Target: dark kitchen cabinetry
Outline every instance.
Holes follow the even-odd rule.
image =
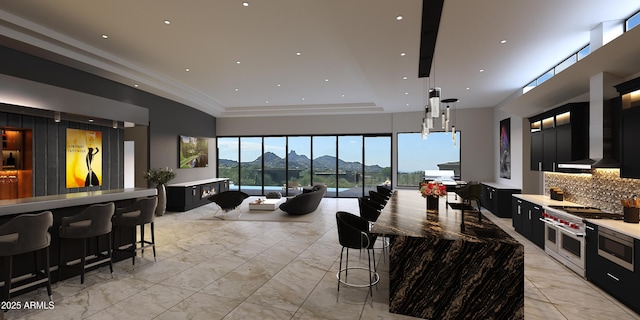
[[[640,97],[637,93],[640,88],[640,78],[637,78],[615,86],[621,97],[620,126],[619,130],[620,134],[620,177],[627,178],[640,178],[640,148],[638,148],[638,142],[640,139]]]
[[[530,125],[531,139],[530,169],[534,171],[556,171],[558,163],[559,164],[588,158],[589,148],[588,134],[589,124],[589,103],[571,103],[529,118]]]
[[[481,205],[496,216],[506,218],[512,217],[511,210],[511,198],[512,194],[520,193],[522,189],[517,189],[507,186],[502,186],[498,184],[490,183],[482,183],[481,194]]]
[[[512,197],[512,216],[514,229],[526,238],[544,250],[544,242],[545,238],[544,233],[544,223],[541,221],[543,210],[542,206],[514,197]]]
[[[634,238],[634,259],[635,265],[633,272],[603,257],[598,254],[598,226],[594,224],[587,222],[586,227],[586,275],[587,279],[628,306],[636,312],[640,313],[640,299],[637,298],[637,289],[640,284],[640,272],[638,264],[638,260],[640,257],[640,240]]]
[[[178,211],[183,212],[210,203],[210,202],[207,198],[214,194],[229,190],[229,183],[228,179],[211,179],[207,180],[204,180],[186,183],[180,183],[168,185],[166,186],[167,192],[167,211]]]

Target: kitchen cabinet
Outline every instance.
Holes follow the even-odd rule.
[[[544,249],[544,242],[545,238],[544,233],[544,223],[540,219],[544,210],[541,206],[518,198],[512,197],[512,216],[514,229],[519,233],[539,247]]]
[[[586,278],[608,293],[625,304],[636,312],[640,313],[640,299],[637,299],[637,289],[640,284],[640,266],[638,266],[638,260],[640,257],[640,240],[634,238],[634,255],[635,267],[633,272],[599,255],[598,254],[598,226],[592,223],[587,222],[586,227]]]
[[[508,218],[512,217],[511,202],[511,194],[520,193],[522,189],[518,189],[489,182],[483,182],[481,190],[481,206],[499,217]]]
[[[556,171],[558,163],[564,163],[588,158],[589,148],[588,134],[589,124],[589,105],[586,103],[571,103],[529,118],[530,124],[531,139],[530,154],[530,169],[533,171]]]
[[[620,135],[620,178],[640,178],[640,151],[638,147],[638,140],[640,136],[640,96],[637,91],[640,90],[640,77],[639,77],[614,86],[620,95],[621,104],[619,133]]]
[[[180,183],[168,185],[166,186],[167,194],[167,211],[178,211],[182,212],[204,205],[211,203],[208,199],[208,197],[214,194],[229,190],[229,184],[228,179],[211,179],[205,180],[184,183]]]

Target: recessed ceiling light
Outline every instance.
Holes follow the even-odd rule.
[[[269,104],[269,101],[268,100],[264,103]]]
[[[405,77],[403,77],[403,80],[407,80],[408,79],[405,75]]]
[[[403,94],[407,95],[410,93],[406,92]]]
[[[249,3],[248,2],[244,2],[241,4],[245,7],[248,7],[249,5]]]
[[[301,52],[296,52],[296,55],[299,56],[301,55]]]
[[[345,94],[342,94],[342,97],[345,97]]]
[[[164,24],[169,25],[171,24],[171,21],[168,20],[164,20]]]
[[[330,80],[328,79],[323,80],[326,82],[327,82]]]
[[[304,97],[300,99],[303,101],[306,99]]]
[[[409,106],[411,104],[407,103],[406,106]]]
[[[407,54],[405,52],[400,52],[402,53],[399,55],[404,56]]]
[[[484,72],[484,69],[480,69],[479,72]]]
[[[104,39],[108,39],[108,36],[105,34],[103,34],[102,37]]]
[[[233,89],[237,92],[240,90],[237,88]]]
[[[134,84],[134,87],[137,88],[140,86],[138,84]]]
[[[241,62],[240,61],[236,61],[236,64],[241,64]]]
[[[188,68],[186,68],[185,71],[188,72],[191,70]]]
[[[398,15],[396,18],[396,20],[400,21],[403,20],[403,16],[402,15]]]
[[[466,90],[470,90],[469,86],[468,88],[467,86]]]
[[[504,39],[499,42],[502,44],[508,43],[507,42],[507,40]]]
[[[277,84],[277,87],[281,87],[281,84]]]
[[[94,120],[92,119],[88,119],[89,122],[94,122]]]

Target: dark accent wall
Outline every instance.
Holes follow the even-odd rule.
[[[102,190],[122,188],[124,184],[123,172],[124,168],[123,162],[124,130],[66,121],[56,123],[51,119],[26,115],[0,112],[0,126],[28,129],[32,130],[33,135],[33,157],[32,161],[33,175],[33,196],[39,196],[61,194],[97,190]],[[67,128],[97,131],[102,131],[102,148],[100,152],[102,159],[102,185],[97,187],[89,187],[66,189],[66,132]]]
[[[186,105],[142,91],[129,85],[118,83],[105,78],[3,46],[6,42],[0,41],[0,73],[94,95],[135,105],[149,109],[149,120],[148,163],[148,167],[166,167],[177,169],[178,163],[178,135],[186,135],[215,138],[216,126],[216,121],[215,117]],[[216,177],[215,164],[210,162],[209,168],[180,169],[176,171],[176,179],[172,182],[183,182]],[[122,146],[125,136],[121,133],[114,139],[119,139],[120,152],[117,158],[110,159],[118,163],[116,167],[121,168],[123,164]],[[50,149],[59,147],[59,142],[64,140],[47,139],[47,156],[51,153]],[[47,135],[61,135],[54,127],[47,127]],[[42,145],[34,143],[36,157],[41,156],[39,149]],[[39,179],[41,172],[34,172],[35,176]],[[215,155],[209,154],[210,159],[215,159]],[[47,179],[54,178],[47,172]],[[65,190],[58,189],[61,194]],[[212,139],[210,145],[216,142]],[[210,150],[216,150],[211,145]]]

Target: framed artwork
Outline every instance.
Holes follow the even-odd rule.
[[[191,136],[179,135],[179,168],[185,168],[208,167],[208,138],[194,137]]]
[[[500,153],[499,157],[500,161],[500,177],[503,178],[510,179],[511,175],[511,170],[510,133],[510,118],[508,118],[500,121]]]
[[[66,188],[72,188],[102,186],[102,157],[100,152],[102,151],[102,132],[67,128],[66,131]]]

